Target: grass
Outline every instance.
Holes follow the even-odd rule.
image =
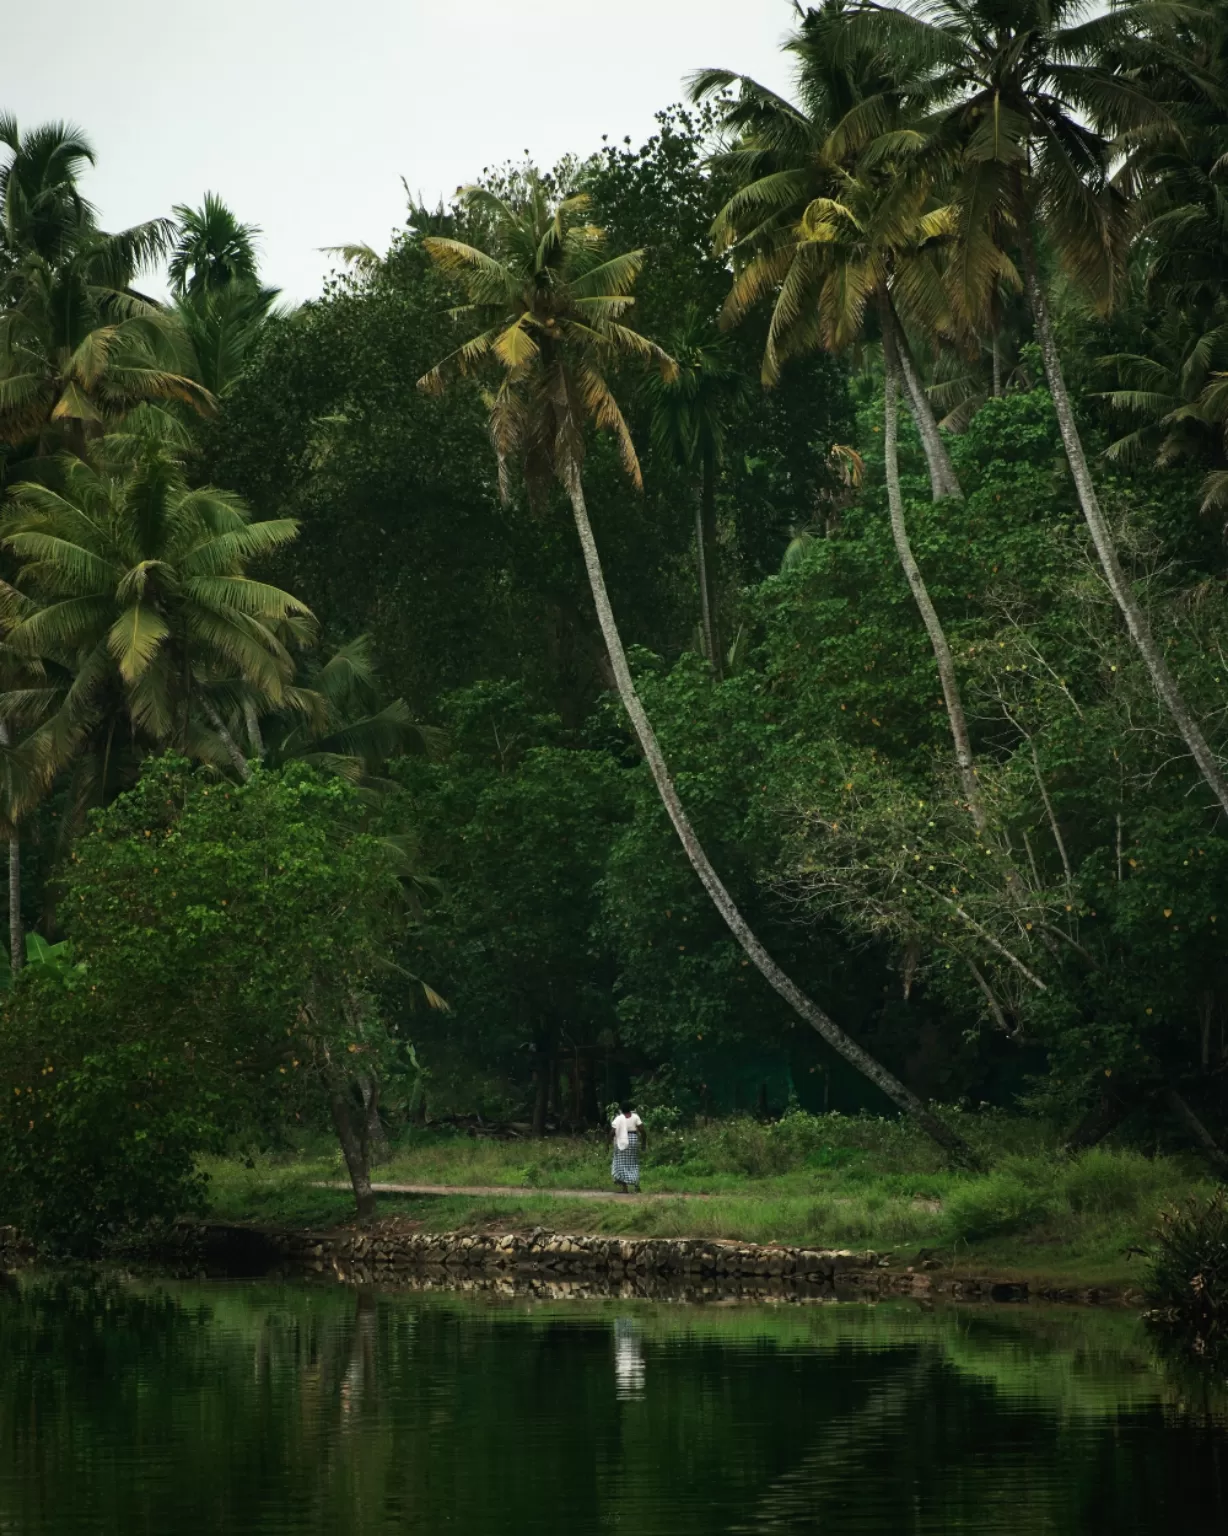
[[[408,1132],[376,1174],[381,1182],[507,1187],[508,1196],[382,1196],[383,1211],[411,1218],[427,1230],[519,1229],[538,1225],[560,1231],[729,1238],[748,1241],[890,1250],[903,1265],[924,1254],[963,1271],[1079,1286],[1138,1284],[1138,1267],[1127,1251],[1150,1241],[1159,1208],[1210,1189],[1194,1163],[1102,1147],[1070,1160],[1059,1156],[1054,1135],[1039,1122],[997,1114],[961,1117],[961,1128],[982,1155],[988,1171],[977,1176],[949,1170],[932,1144],[901,1121],[794,1114],[768,1125],[740,1118],[654,1136],[644,1163],[645,1189],[657,1194],[704,1195],[704,1199],[655,1200],[641,1204],[576,1200],[549,1191],[608,1188],[608,1149],[598,1136],[500,1142],[429,1130]],[[209,1161],[213,1214],[220,1219],[318,1228],[350,1220],[354,1210],[349,1190],[317,1187],[345,1176],[339,1152],[324,1141],[306,1142],[288,1152]]]

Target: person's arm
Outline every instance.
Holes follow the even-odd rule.
[[[647,1134],[645,1126],[641,1118],[637,1127],[640,1147],[646,1151],[647,1147]]]

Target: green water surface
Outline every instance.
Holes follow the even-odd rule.
[[[94,1275],[5,1277],[0,1292],[0,1534],[122,1533],[126,1536],[296,1536],[455,1532],[468,1536],[573,1536],[616,1530],[644,1536],[710,1536],[723,1532],[924,1534],[1228,1532],[1228,1413],[1217,1383],[1158,1359],[1137,1316],[1124,1312],[1024,1307],[923,1309],[913,1305],[668,1305],[629,1301],[533,1301],[365,1291],[318,1283],[166,1282]]]

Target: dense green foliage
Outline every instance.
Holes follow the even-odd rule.
[[[355,1066],[395,1083],[405,1069],[403,1046],[384,1024],[379,1002],[406,899],[394,860],[381,838],[361,830],[362,808],[354,789],[302,767],[266,772],[234,786],[192,773],[184,760],[152,759],[137,787],[94,816],[63,877],[60,911],[75,962],[69,970],[31,966],[3,1008],[0,1059],[0,1158],[3,1208],[32,1235],[88,1242],[199,1203],[203,1191],[194,1157],[229,1131],[315,1117]]]
[[[423,1112],[582,1128],[629,1088],[665,1122],[725,1111],[885,1109],[882,1096],[768,988],[703,888],[649,774],[600,598],[563,506],[579,483],[638,693],[696,837],[758,941],[852,1039],[923,1100],[1011,1106],[1059,1118],[1076,1147],[1112,1132],[1198,1146],[1222,1167],[1228,1028],[1225,658],[1224,110],[1228,21],[1222,3],[1116,5],[1084,27],[1078,5],[1019,5],[1001,28],[976,24],[989,4],[884,7],[829,0],[797,19],[793,103],[730,71],[706,72],[651,136],[538,170],[506,166],[445,209],[415,208],[384,256],[361,248],[315,302],[278,312],[256,266],[254,235],[217,197],[117,235],[103,231],[76,183],[93,150],[74,128],[0,126],[0,544],[3,566],[0,814],[11,845],[11,952],[20,967],[24,925],[73,944],[74,971],[16,977],[4,1022],[5,1204],[39,1230],[93,1231],[190,1198],[195,1151],[241,1129],[272,1141],[290,1116],[351,1115],[365,1158],[383,1133],[412,1036]],[[1034,1194],[1007,1169],[967,1230],[1023,1219]],[[141,269],[166,258],[175,299],[161,307],[135,288]],[[131,1180],[105,1162],[127,1102],[150,1118],[122,1132]],[[315,1092],[280,1084],[286,1038],[312,1040],[297,1058]],[[66,1168],[88,1168],[93,1205],[49,1193]],[[464,376],[445,398],[428,391],[441,359]]]

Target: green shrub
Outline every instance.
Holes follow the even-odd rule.
[[[786,1172],[798,1166],[801,1160],[789,1137],[778,1135],[778,1126],[756,1121],[748,1117],[740,1116],[722,1123],[716,1130],[714,1151],[716,1166],[753,1177],[766,1177]]]
[[[1017,1232],[1035,1224],[1046,1216],[1050,1203],[1049,1192],[1040,1184],[1026,1181],[1018,1172],[1001,1171],[958,1185],[949,1195],[945,1204],[945,1214],[949,1234],[952,1239],[970,1242]]]
[[[1223,1354],[1228,1330],[1228,1194],[1218,1189],[1208,1200],[1193,1199],[1161,1213],[1157,1245],[1144,1282],[1145,1298],[1154,1310],[1153,1320],[1186,1334],[1200,1354],[1212,1349]]]
[[[1147,1200],[1157,1198],[1161,1186],[1172,1181],[1164,1166],[1133,1151],[1116,1151],[1096,1147],[1072,1161],[1059,1178],[1059,1187],[1074,1212],[1104,1215],[1128,1215],[1136,1213]]]
[[[96,1006],[90,993],[65,991],[55,978],[24,974],[0,1013],[0,1222],[11,1223],[32,1240],[81,1253],[118,1240],[134,1231],[204,1208],[205,1181],[196,1169],[197,1154],[218,1145],[216,1097],[184,1052],[175,1052],[129,1008],[118,1019]]]

